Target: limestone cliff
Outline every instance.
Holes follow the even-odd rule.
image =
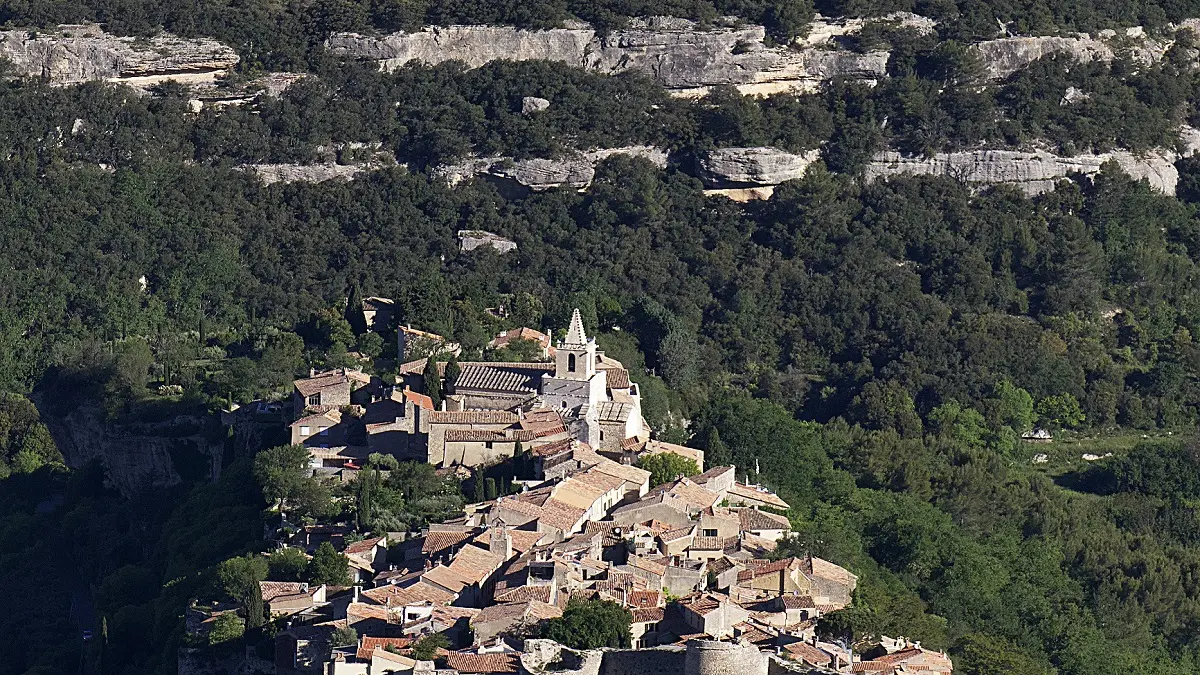
[[[762,26],[725,25],[703,30],[693,22],[681,19],[659,17],[633,21],[629,27],[601,37],[587,25],[539,31],[490,26],[427,27],[416,32],[375,37],[349,33],[335,34],[325,44],[332,54],[376,61],[385,69],[393,69],[413,61],[433,64],[457,59],[474,68],[495,60],[549,60],[606,74],[634,71],[645,72],[678,94],[698,94],[715,85],[733,85],[749,95],[779,91],[809,91],[833,76],[876,79],[886,74],[887,52],[862,54],[811,47],[769,47],[764,44],[765,30]]]
[[[995,185],[1014,185],[1030,195],[1052,190],[1056,181],[1076,173],[1091,175],[1098,173],[1105,162],[1113,160],[1128,174],[1137,179],[1146,179],[1152,187],[1168,195],[1174,194],[1179,175],[1174,165],[1176,155],[1164,149],[1139,156],[1126,151],[1063,157],[1045,151],[982,150],[966,152],[940,153],[931,157],[905,157],[895,152],[878,153],[865,169],[864,180],[870,181],[878,178],[904,174],[950,176],[968,183]]]
[[[746,148],[725,148],[712,151],[703,156],[699,163],[702,177],[708,185],[721,188],[752,186],[770,186],[802,177],[810,164],[819,158],[820,150],[811,150],[796,154],[769,147],[750,147]]]
[[[147,86],[170,79],[182,82],[210,82],[219,74],[236,65],[239,58],[233,49],[209,38],[186,39],[167,34],[146,38],[118,37],[105,33],[97,26],[73,25],[59,27],[49,31],[14,30],[0,31],[0,57],[11,63],[11,72],[22,76],[39,77],[56,84],[72,84],[95,80],[106,80],[138,86]]]

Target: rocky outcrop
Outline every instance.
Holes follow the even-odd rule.
[[[517,243],[512,240],[491,232],[480,230],[459,230],[457,234],[462,252],[469,252],[482,247],[488,247],[501,254],[517,249]]]
[[[770,147],[749,147],[745,148],[725,148],[712,151],[703,156],[699,162],[701,176],[708,185],[716,187],[752,186],[771,186],[803,176],[808,166],[819,158],[821,152],[815,149],[796,154]]]
[[[665,168],[667,164],[667,154],[665,150],[649,146],[631,146],[622,148],[607,149],[584,152],[558,159],[542,159],[515,160],[500,157],[475,158],[457,164],[439,168],[434,172],[448,181],[452,186],[473,177],[480,176],[503,180],[533,191],[541,191],[558,187],[584,188],[591,184],[597,163],[616,154],[644,158],[660,168]]]
[[[457,59],[474,68],[495,60],[550,60],[606,74],[634,71],[644,72],[678,94],[699,94],[716,85],[732,85],[748,95],[784,91],[809,91],[833,76],[875,79],[886,74],[887,52],[861,54],[818,48],[767,47],[764,27],[728,25],[705,30],[688,20],[659,17],[631,22],[631,27],[601,37],[588,25],[538,31],[489,26],[426,27],[420,31],[377,37],[348,33],[335,34],[325,43],[330,53],[379,62],[384,69],[393,69],[414,61],[433,64]]]
[[[98,26],[72,25],[46,31],[16,30],[0,31],[0,56],[11,64],[9,72],[16,75],[43,78],[55,84],[73,84],[96,80],[104,80],[145,87],[172,79],[185,83],[209,82],[238,63],[239,58],[233,49],[209,38],[182,38],[167,34],[146,38],[118,37],[103,32]]]
[[[901,174],[950,176],[968,183],[992,185],[1014,185],[1030,195],[1052,190],[1055,182],[1072,174],[1095,175],[1107,161],[1114,161],[1133,178],[1147,180],[1152,187],[1168,195],[1174,195],[1179,174],[1174,165],[1176,154],[1164,150],[1138,155],[1125,151],[1064,157],[1044,151],[981,150],[968,152],[940,153],[932,157],[906,157],[894,152],[884,152],[875,156],[865,169],[864,180],[869,181]]]
[[[1011,37],[981,42],[971,47],[983,65],[985,77],[991,80],[1003,79],[1024,68],[1041,58],[1051,56],[1065,57],[1081,63],[1096,61],[1110,62],[1118,55],[1127,56],[1136,63],[1151,64],[1161,59],[1174,42],[1170,38],[1148,38],[1140,27],[1127,28],[1120,34],[1112,30],[1101,31],[1095,35],[1079,34],[1060,36],[1027,36]],[[1196,31],[1200,25],[1185,23],[1177,28]]]
[[[529,96],[522,98],[522,114],[528,116],[547,109],[551,106],[551,102],[544,98]]]
[[[254,175],[264,184],[303,182],[310,183],[318,183],[334,179],[352,180],[359,174],[377,168],[370,165],[310,164],[256,164],[252,165],[244,165],[238,168]]]

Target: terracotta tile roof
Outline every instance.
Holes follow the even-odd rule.
[[[815,609],[817,606],[812,597],[808,595],[784,595],[780,597],[780,601],[785,609]]]
[[[290,427],[305,426],[315,426],[322,422],[328,422],[330,427],[341,423],[342,419],[342,414],[340,410],[336,409],[330,409],[304,416],[291,424]]]
[[[658,575],[665,575],[666,568],[666,564],[641,556],[633,556],[628,559],[627,564],[638,569]]]
[[[407,362],[401,365],[398,369],[399,375],[418,375],[423,374],[427,361],[426,357],[416,360]],[[440,375],[444,374],[445,366],[445,362],[440,362],[436,364]]]
[[[362,299],[362,308],[366,310],[378,310],[382,309],[386,310],[394,308],[394,300],[376,296],[370,296]]]
[[[603,368],[606,373],[607,385],[610,389],[626,389],[630,388],[630,380],[628,371],[622,368]]]
[[[809,575],[846,584],[852,583],[858,578],[847,570],[831,562],[815,557],[810,556],[802,560],[805,564],[803,571]]]
[[[621,445],[622,449],[626,451],[636,452],[642,449],[642,447],[646,445],[646,442],[635,437],[631,438],[622,439]]]
[[[406,387],[403,392],[404,398],[418,407],[423,408],[430,411],[434,410],[432,399],[427,395],[415,392]]]
[[[471,583],[481,583],[497,570],[505,562],[502,557],[480,547],[471,545],[463,547],[453,559],[449,568]]]
[[[498,348],[503,347],[515,340],[528,340],[538,343],[542,348],[551,349],[551,339],[549,335],[527,327],[507,330],[500,333],[487,344],[492,348]]]
[[[399,670],[408,671],[413,669],[417,662],[415,659],[391,652],[383,648],[378,648],[371,653],[371,659],[380,659],[402,666]],[[391,672],[390,670],[384,672]]]
[[[497,591],[494,597],[495,601],[499,603],[506,603],[523,602],[529,600],[536,600],[547,603],[551,602],[551,594],[552,588],[548,585],[527,585],[505,589],[503,592]]]
[[[686,477],[681,479],[661,485],[649,491],[643,501],[670,496],[678,498],[692,508],[699,509],[709,508],[718,502],[720,498],[717,494],[698,485]]]
[[[423,573],[422,580],[433,584],[454,594],[458,594],[465,588],[469,586],[473,583],[472,579],[466,577],[449,566],[436,566]]]
[[[638,623],[646,623],[662,621],[665,613],[663,608],[659,607],[651,607],[649,608],[634,608],[630,610],[633,616],[633,622]]]
[[[385,649],[390,646],[395,648],[404,649],[409,648],[415,639],[408,637],[361,637],[356,656],[359,660],[370,659],[372,653],[377,647]]]
[[[716,574],[720,574],[736,566],[735,564],[726,557],[721,557],[708,561],[706,567],[707,571]]]
[[[386,537],[376,537],[374,538],[366,539],[356,542],[347,545],[344,551],[346,555],[362,554],[370,551],[382,542],[386,543]]]
[[[705,551],[720,551],[725,549],[725,539],[720,537],[710,536],[696,536],[693,540],[689,547],[690,550]]]
[[[626,482],[632,485],[640,486],[648,483],[651,473],[635,466],[618,463],[601,457],[599,462],[591,470],[620,478]]]
[[[344,371],[336,370],[317,374],[308,378],[298,379],[293,382],[295,388],[302,396],[307,397],[327,389],[344,385],[348,387],[350,379]]]
[[[913,660],[924,661],[928,663],[913,664],[920,670],[940,671],[949,672],[953,667],[950,659],[941,653],[917,647],[912,647],[878,657],[868,662],[887,664],[893,666],[899,666]]]
[[[420,582],[403,588],[397,586],[387,585],[365,590],[360,593],[361,597],[383,606],[392,607],[428,602],[439,603],[447,603],[454,600],[455,595],[429,583]]]
[[[348,618],[352,617],[360,620],[371,619],[386,621],[388,620],[387,608],[381,605],[356,602],[348,604],[346,612]]]
[[[535,393],[539,391],[543,375],[554,372],[555,364],[539,363],[501,362],[472,362],[460,364],[461,372],[455,383],[455,390],[481,390],[485,391]]]
[[[816,647],[805,642],[801,641],[785,645],[782,649],[795,658],[815,666],[825,666],[832,662],[832,657]]]
[[[720,607],[722,603],[728,600],[728,597],[722,594],[710,593],[700,593],[683,598],[677,601],[680,606],[702,616],[714,611]]]
[[[264,602],[268,603],[275,599],[288,596],[293,596],[310,595],[313,589],[307,583],[297,582],[288,582],[264,581],[259,583],[262,596]]]
[[[753,487],[738,483],[736,483],[728,490],[728,494],[732,497],[762,502],[774,508],[785,510],[789,509],[790,505],[773,493],[760,488]]]
[[[629,594],[628,603],[631,607],[638,608],[649,608],[661,606],[664,597],[660,591],[652,590],[645,591],[634,591]]]
[[[501,410],[466,410],[464,411],[433,411],[429,416],[430,423],[435,424],[500,424],[511,425],[516,423],[520,420],[515,413]]]
[[[571,451],[573,439],[568,438],[557,441],[554,441],[532,448],[531,452],[534,456],[547,457]]]
[[[475,536],[476,530],[468,531],[430,531],[422,544],[422,553],[428,556],[461,546],[465,542]]]
[[[779,529],[786,530],[790,529],[790,522],[786,517],[761,511],[757,509],[748,507],[737,510],[742,530],[774,530]]]
[[[870,661],[863,661],[853,664],[851,670],[856,673],[860,672],[883,673],[895,673],[896,666],[872,660]]]
[[[696,529],[696,525],[692,525],[675,529],[659,534],[660,539],[664,542],[672,542],[681,540],[693,535]]]
[[[478,654],[458,652],[450,652],[445,657],[449,668],[456,670],[462,673],[476,673],[480,674],[495,673],[516,673],[520,671],[519,655],[508,653]]]
[[[738,639],[746,641],[758,645],[769,643],[774,641],[775,635],[767,632],[749,622],[744,622],[734,625],[739,631]]]
[[[512,547],[515,552],[523,553],[532,549],[548,535],[540,532],[514,529],[509,528],[507,531],[510,537],[512,543]],[[485,530],[471,540],[474,542],[486,547],[490,542],[490,536],[489,532]]]

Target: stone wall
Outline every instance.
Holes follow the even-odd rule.
[[[605,653],[600,675],[692,675],[685,672],[686,655],[682,648],[660,647],[646,650],[613,650]],[[728,671],[740,675],[759,675],[743,670]]]

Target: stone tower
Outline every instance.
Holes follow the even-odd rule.
[[[569,328],[565,338],[556,348],[556,366],[555,377],[562,379],[581,381],[588,381],[596,372],[596,353],[597,349],[594,337],[590,339],[586,336],[579,310],[574,309]]]
[[[605,371],[597,368],[597,347],[595,339],[586,336],[579,310],[575,309],[566,335],[556,348],[555,373],[542,376],[540,392],[543,404],[560,411],[572,437],[598,448],[600,430],[598,418],[598,404],[608,400],[607,376]]]

